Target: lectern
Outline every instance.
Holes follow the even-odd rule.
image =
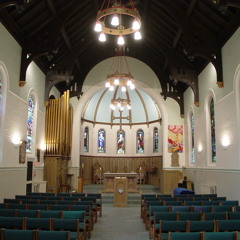
[[[114,207],[127,207],[127,189],[128,189],[127,182],[127,178],[125,177],[115,177],[114,180]]]

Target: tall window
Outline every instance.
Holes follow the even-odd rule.
[[[213,98],[211,98],[210,107],[210,115],[211,131],[211,141],[212,157],[212,162],[216,162],[216,146],[215,129],[215,119],[214,115],[215,117],[214,110],[214,102]]]
[[[101,128],[98,132],[98,153],[105,153],[105,146],[106,142],[105,135],[105,131],[102,129]]]
[[[143,130],[138,130],[137,133],[137,153],[144,153],[144,134]]]
[[[27,131],[27,139],[26,150],[27,152],[31,152],[32,150],[32,145],[33,129],[34,112],[34,101],[32,96],[30,96],[28,100],[28,114]]]
[[[195,159],[194,144],[194,116],[192,112],[190,117],[191,127],[191,162],[194,163],[195,163]]]
[[[84,134],[84,152],[88,152],[89,150],[89,131],[88,127],[85,127]]]
[[[158,133],[158,128],[154,128],[153,133],[153,152],[158,152],[158,136],[159,138]]]
[[[117,153],[122,154],[126,153],[125,152],[125,132],[121,130],[120,129],[117,133]]]

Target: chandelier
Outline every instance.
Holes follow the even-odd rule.
[[[113,60],[109,73],[106,80],[105,87],[110,89],[108,90],[111,91],[115,91],[113,99],[111,100],[111,104],[110,106],[112,110],[119,109],[119,111],[123,111],[125,107],[130,110],[131,108],[130,100],[127,93],[128,89],[128,88],[132,90],[135,89],[134,78],[130,71],[126,56],[123,53],[123,49],[118,47],[117,52],[117,53]]]
[[[106,34],[118,36],[118,40],[117,41],[118,45],[124,45],[125,41],[123,35],[134,34],[134,39],[137,40],[141,39],[141,35],[140,31],[141,25],[141,19],[139,14],[134,5],[132,0],[129,1],[130,8],[122,5],[122,1],[118,1],[116,0],[114,4],[110,7],[110,0],[104,0],[101,8],[98,13],[94,30],[100,33],[99,37],[99,41],[103,42],[106,41]]]

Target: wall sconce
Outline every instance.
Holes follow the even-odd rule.
[[[198,146],[198,153],[201,154],[203,149],[203,147],[200,143]]]
[[[224,149],[226,150],[230,144],[230,140],[228,136],[224,136],[221,141],[223,148]]]
[[[11,141],[16,147],[20,145],[22,143],[22,139],[21,141],[19,135],[15,134],[15,136],[14,134],[11,140]]]
[[[43,141],[40,145],[41,152],[42,150],[44,152],[46,149],[46,145]]]

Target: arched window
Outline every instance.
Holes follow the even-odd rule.
[[[137,133],[137,153],[144,153],[144,134],[143,130],[138,130]]]
[[[105,131],[102,129],[101,128],[98,132],[98,153],[105,153],[106,140],[105,135]]]
[[[88,127],[85,127],[84,134],[84,152],[88,152],[89,150],[89,131]]]
[[[190,117],[191,130],[190,128],[191,133],[190,136],[191,134],[191,148],[190,146],[191,152],[191,163],[195,163],[195,156],[194,145],[195,147],[194,138],[194,117],[193,112],[191,112]]]
[[[26,150],[28,153],[32,152],[33,134],[33,128],[34,116],[35,102],[33,96],[31,95],[28,100],[28,113],[27,130],[27,139]]]
[[[158,128],[155,127],[153,131],[153,152],[158,152],[158,136],[159,138],[158,133]]]
[[[119,130],[117,133],[117,153],[122,154],[126,153],[125,152],[125,132],[123,130]]]
[[[211,141],[212,157],[212,162],[215,163],[216,161],[216,146],[215,129],[215,121],[214,106],[214,102],[213,98],[211,98],[210,105],[210,116],[211,132]]]

